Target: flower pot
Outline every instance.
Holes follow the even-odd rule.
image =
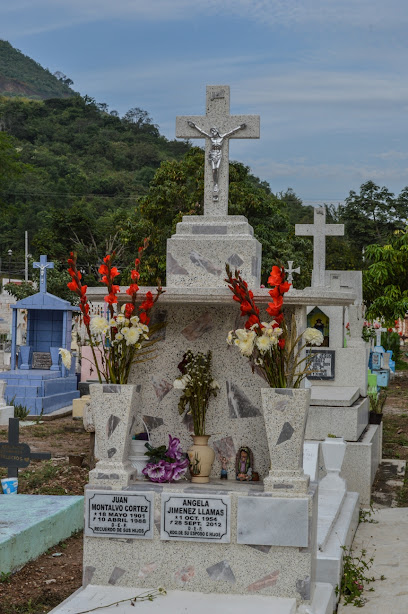
[[[263,412],[267,439],[271,462],[269,475],[264,478],[264,489],[271,492],[277,496],[288,495],[307,492],[309,481],[309,476],[305,475],[303,469],[303,443],[310,401],[311,389],[293,389],[263,388],[261,392]]]
[[[60,357],[59,352],[59,347],[55,346],[51,346],[50,349],[51,360],[52,362],[50,369],[52,371],[59,371],[60,369],[59,361]]]
[[[212,467],[215,457],[215,451],[208,445],[209,435],[192,435],[193,440],[193,444],[187,452],[189,458],[190,464],[191,481],[194,483],[208,483]]]
[[[370,411],[369,414],[369,424],[374,424],[378,425],[381,424],[383,416],[383,414],[372,411]]]
[[[22,370],[28,370],[30,369],[29,360],[30,356],[31,346],[20,346],[19,351],[19,363],[20,363],[18,368]]]
[[[140,386],[131,385],[94,384],[90,386],[90,407],[84,417],[84,424],[86,431],[94,427],[97,453],[99,459],[95,467],[90,473],[90,483],[118,487],[127,486],[134,477],[136,473],[129,460],[130,439],[131,435],[142,422],[141,415],[138,420],[137,414],[141,407],[140,398]]]
[[[129,456],[129,460],[133,468],[136,469],[138,479],[144,479],[144,475],[141,473],[149,461],[148,457],[144,455],[147,450],[145,444],[149,442],[142,440],[131,440],[130,443]]]

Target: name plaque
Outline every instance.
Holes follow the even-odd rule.
[[[306,377],[310,380],[330,380],[335,379],[335,350],[314,349],[312,350],[306,349],[307,357],[312,356],[312,359],[310,365],[308,365],[308,370],[312,372]]]
[[[178,495],[162,494],[161,535],[161,540],[179,540],[201,542],[230,543],[230,515],[231,503],[230,496],[202,495],[176,494]]]
[[[85,535],[91,537],[108,537],[146,539],[153,539],[154,519],[154,493],[130,493],[122,491],[113,492],[99,491],[87,491],[85,506]]]
[[[32,369],[36,369],[49,370],[52,364],[51,355],[49,352],[33,352],[32,361]]]

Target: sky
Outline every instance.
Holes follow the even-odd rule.
[[[261,140],[232,140],[230,146],[230,157],[249,166],[254,174],[269,183],[274,193],[284,192],[289,186],[307,204],[339,203],[349,195],[350,189],[359,192],[361,183],[371,180],[397,194],[408,184],[408,54],[407,47],[408,3],[403,0],[228,0],[31,0],[1,0],[0,5],[0,37],[53,72],[61,71],[74,81],[73,89],[107,104],[121,115],[134,106],[146,109],[167,139],[175,138],[175,115],[202,115],[205,111],[205,85],[231,85],[231,114],[259,114],[261,118]]]

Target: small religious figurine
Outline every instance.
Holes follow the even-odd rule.
[[[219,170],[222,157],[222,146],[225,138],[230,136],[236,132],[245,128],[246,128],[246,124],[244,123],[226,133],[222,134],[219,131],[216,127],[211,127],[210,133],[207,133],[193,122],[187,121],[188,125],[210,139],[211,143],[211,148],[209,154],[209,161],[211,165],[214,185],[213,186],[213,200],[217,202],[219,189],[218,182]]]
[[[241,447],[238,451],[236,458],[236,481],[252,481],[253,467],[253,457],[252,452],[249,447]]]
[[[221,464],[221,468],[220,479],[228,479],[228,475],[227,471],[228,461],[226,457],[225,456],[221,456],[220,459]]]

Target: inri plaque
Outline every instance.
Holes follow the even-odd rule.
[[[87,491],[86,496],[85,535],[92,537],[103,537],[101,536],[124,538],[153,539],[154,493],[130,493],[126,491],[109,492],[105,491]]]
[[[176,495],[162,494],[161,535],[161,540],[178,540],[204,542],[225,543],[230,543],[230,511],[231,505],[230,496],[178,494]]]

